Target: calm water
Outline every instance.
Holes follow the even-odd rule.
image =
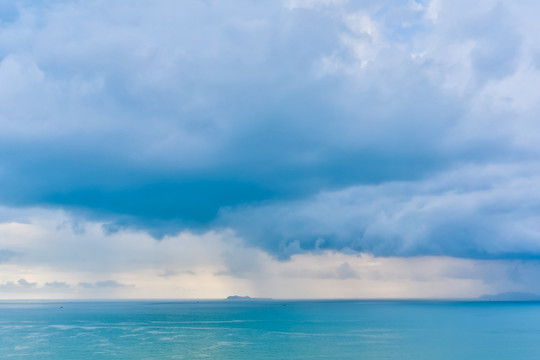
[[[269,359],[536,359],[540,359],[540,303],[424,302],[314,301],[227,302],[223,301],[181,302],[5,302],[0,302],[0,359]]]

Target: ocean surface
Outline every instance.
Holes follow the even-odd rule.
[[[540,303],[526,302],[375,301],[275,301],[240,302],[222,301],[190,301],[64,302],[0,301],[0,359],[251,359],[431,359],[540,359]]]

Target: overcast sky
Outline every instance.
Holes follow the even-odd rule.
[[[469,297],[504,291],[540,292],[540,39],[539,4],[533,1],[396,0],[323,0],[229,1],[207,0],[112,1],[84,0],[17,1],[0,1],[0,298],[217,298],[233,294],[285,298],[382,297]]]

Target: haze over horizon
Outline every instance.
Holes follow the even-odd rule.
[[[532,1],[401,0],[397,1],[297,0],[255,2],[185,1],[18,0],[0,2],[0,299],[29,298],[224,298],[233,294],[278,298],[469,298],[507,292],[540,293],[540,73],[539,4]]]

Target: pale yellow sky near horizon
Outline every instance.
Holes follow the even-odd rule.
[[[18,211],[20,215],[16,220],[0,223],[0,249],[10,249],[11,254],[0,261],[0,299],[183,299],[224,298],[230,295],[248,295],[254,297],[292,298],[463,298],[504,291],[521,291],[523,284],[517,281],[510,270],[517,268],[523,279],[534,276],[534,267],[520,262],[493,260],[478,260],[431,256],[415,257],[375,257],[369,254],[323,251],[295,254],[288,260],[279,260],[259,249],[247,246],[232,231],[212,232],[201,234],[183,233],[157,241],[146,233],[128,230],[107,235],[101,222],[80,222],[61,211],[35,208],[24,210],[9,209],[11,213]]]

